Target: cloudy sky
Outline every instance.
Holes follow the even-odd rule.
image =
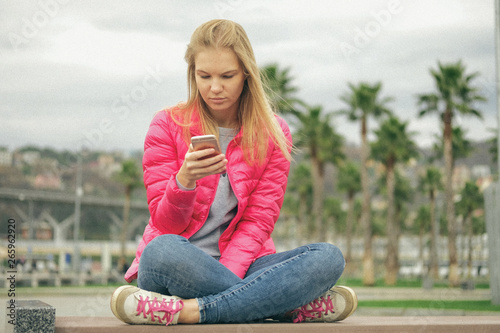
[[[489,101],[478,106],[483,111],[484,121],[458,117],[456,122],[466,128],[469,140],[482,140],[492,136],[487,128],[496,128],[494,21],[494,0],[376,0],[275,0],[215,0],[80,1],[62,0],[19,1],[0,0],[0,145],[12,149],[29,144],[75,150],[82,145],[92,149],[112,150],[116,149],[131,150],[141,149],[148,126],[156,111],[186,99],[186,65],[182,57],[191,34],[201,23],[214,18],[227,18],[240,23],[249,35],[260,67],[276,61],[282,68],[289,67],[299,90],[298,96],[310,105],[322,105],[328,112],[344,107],[338,96],[346,92],[348,82],[383,82],[382,95],[395,97],[391,107],[398,116],[409,122],[410,129],[418,133],[415,138],[421,145],[429,145],[440,130],[436,115],[417,119],[416,94],[435,91],[429,69],[437,67],[438,61],[445,63],[463,61],[469,73],[480,72],[475,82]],[[335,127],[350,142],[359,143],[359,127],[343,118],[336,118]]]

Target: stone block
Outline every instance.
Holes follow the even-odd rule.
[[[6,326],[5,333],[51,333],[55,332],[55,307],[38,300],[9,300],[7,303],[6,319],[5,324]]]

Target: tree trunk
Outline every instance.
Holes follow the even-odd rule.
[[[424,240],[425,232],[423,224],[420,224],[419,227],[419,245],[418,258],[421,263],[423,263],[425,262],[424,255]]]
[[[390,160],[387,164],[387,174],[386,178],[387,196],[387,222],[386,226],[388,243],[387,244],[386,270],[385,281],[386,285],[396,285],[399,268],[398,255],[398,243],[399,237],[397,221],[395,219],[395,209],[394,190],[395,184],[394,165],[394,161]]]
[[[346,254],[345,259],[348,264],[352,259],[352,238],[354,222],[354,193],[349,193],[348,200],[348,209],[346,223]]]
[[[326,228],[323,219],[324,195],[324,174],[323,165],[317,158],[313,157],[311,159],[312,166],[311,170],[311,174],[313,178],[313,216],[315,229],[314,234],[314,238],[319,240],[321,242],[326,242]]]
[[[334,244],[337,242],[337,234],[335,226],[336,226],[336,218],[333,216],[329,216],[326,220],[326,229],[325,236],[326,240],[324,241],[330,242]]]
[[[368,286],[373,286],[375,283],[374,263],[372,247],[372,236],[371,213],[371,203],[367,164],[369,153],[369,148],[367,140],[367,130],[366,117],[364,116],[362,120],[361,136],[362,140],[361,155],[361,179],[363,196],[361,221],[364,231],[363,277],[363,285]]]
[[[132,188],[126,185],[125,194],[125,200],[123,210],[123,221],[121,233],[120,238],[120,256],[118,264],[118,268],[119,272],[123,272],[126,262],[126,244],[128,231],[129,217],[131,197]]]
[[[467,249],[468,247],[467,264],[467,278],[468,280],[472,279],[472,262],[473,246],[472,242],[473,238],[472,215],[471,217],[472,212],[468,214],[467,215],[466,219],[466,223],[468,238],[468,244]]]
[[[439,279],[439,266],[437,242],[437,238],[439,233],[438,221],[436,219],[436,204],[435,193],[432,189],[430,192],[430,226],[431,224],[430,237],[431,241],[430,248],[430,261],[429,265],[430,269],[430,276],[435,280]]]
[[[452,139],[452,113],[450,107],[447,107],[444,116],[444,149],[445,171],[445,190],[446,210],[446,214],[448,233],[449,268],[449,282],[450,286],[455,287],[459,285],[458,266],[457,256],[456,235],[455,210],[454,203],[453,182],[452,184],[453,162]]]
[[[459,216],[455,222],[457,226],[457,244],[460,239],[460,243],[457,249],[457,254],[460,272],[459,276],[465,278],[467,261],[466,260],[467,253],[466,234],[466,220],[464,216]]]
[[[345,268],[344,273],[347,277],[352,277],[355,271],[355,267],[352,262],[352,246],[353,230],[355,214],[354,207],[354,193],[349,192],[348,197],[348,208],[346,220],[346,231],[345,229],[346,247],[345,258],[346,264]]]
[[[296,235],[302,239],[303,241],[305,236],[309,235],[309,221],[307,217],[307,200],[305,196],[306,195],[300,195],[299,199],[298,216],[298,235]],[[305,239],[308,240],[308,238]]]

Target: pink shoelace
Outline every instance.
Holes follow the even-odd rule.
[[[184,304],[183,304],[182,300],[178,300],[176,303],[172,298],[168,303],[164,298],[160,303],[156,297],[154,299],[150,300],[148,295],[144,300],[142,296],[139,296],[139,300],[137,308],[137,315],[143,314],[144,319],[149,315],[151,316],[151,321],[154,322],[157,320],[161,323],[168,325],[173,321],[174,315],[182,309]],[[163,311],[163,315],[157,314]]]
[[[300,308],[291,312],[297,314],[296,318],[292,321],[295,323],[299,323],[304,321],[308,318],[320,318],[324,315],[327,315],[329,311],[334,314],[334,309],[332,301],[328,294],[326,301],[324,297],[321,297]]]

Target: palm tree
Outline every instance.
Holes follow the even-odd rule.
[[[123,210],[123,223],[120,238],[120,256],[118,266],[119,272],[124,270],[126,259],[126,243],[128,231],[131,198],[133,190],[138,187],[142,186],[142,173],[135,160],[131,159],[127,159],[122,162],[121,170],[115,175],[115,179],[124,185],[125,193],[125,200]]]
[[[467,229],[468,237],[468,254],[467,263],[468,271],[467,278],[470,279],[472,275],[471,273],[472,269],[472,248],[473,226],[472,219],[474,211],[484,206],[484,201],[483,196],[480,192],[479,187],[474,183],[469,181],[465,185],[460,194],[461,199],[457,204],[457,210],[463,217],[464,223]]]
[[[419,183],[418,187],[420,191],[428,194],[430,205],[429,212],[430,210],[430,240],[431,238],[429,271],[432,278],[437,279],[439,278],[439,268],[437,248],[437,237],[439,233],[438,222],[436,216],[436,199],[438,191],[443,190],[442,179],[441,181],[442,176],[440,170],[435,167],[428,167],[425,173],[419,177]]]
[[[429,229],[431,218],[430,209],[428,205],[421,205],[417,211],[415,219],[415,227],[418,228],[419,240],[419,261],[424,263],[424,238],[425,232]],[[438,272],[436,266],[436,274]]]
[[[278,63],[274,63],[264,66],[261,70],[261,74],[268,97],[272,105],[276,110],[285,115],[289,114],[293,115],[297,115],[298,109],[305,106],[304,102],[294,96],[299,89],[292,85],[293,78],[290,75],[290,67],[280,69]]]
[[[348,209],[346,221],[346,228],[345,232],[346,242],[346,246],[345,261],[349,264],[352,259],[352,240],[355,217],[355,201],[354,201],[356,193],[361,192],[361,186],[360,173],[358,165],[351,161],[349,161],[340,165],[337,185],[337,189],[347,193]]]
[[[455,161],[460,158],[464,158],[468,156],[473,150],[473,148],[470,141],[465,138],[465,132],[460,126],[455,126],[452,130],[452,152],[453,156],[452,167],[452,171],[455,167]],[[456,226],[457,230],[457,234],[456,235],[460,234],[462,241],[465,239],[465,229],[464,225],[465,221],[462,219],[459,225]],[[433,149],[437,156],[443,156],[443,148],[442,141],[440,146],[438,143],[434,144]],[[461,254],[457,254],[458,257],[463,257],[463,253],[465,253],[465,246],[460,246]]]
[[[395,221],[399,221],[397,225],[398,238],[401,233],[401,229],[407,230],[405,221],[409,218],[410,212],[407,208],[408,204],[411,206],[414,201],[415,191],[413,187],[410,179],[396,169],[395,176],[394,200],[395,204]],[[399,253],[399,246],[396,252]]]
[[[311,220],[307,218],[310,214],[312,202],[313,185],[311,179],[311,169],[309,165],[303,162],[302,162],[293,169],[289,178],[289,183],[287,193],[294,193],[298,196],[294,207],[296,211],[297,215],[299,235],[303,237],[310,234],[310,231],[314,229]]]
[[[297,114],[299,121],[295,142],[298,147],[305,147],[311,160],[311,172],[313,183],[313,205],[312,212],[315,228],[314,233],[322,232],[324,228],[323,217],[324,195],[325,171],[325,165],[328,163],[338,164],[344,157],[342,150],[343,144],[343,137],[336,133],[334,129],[330,124],[331,114],[324,115],[322,107],[319,106],[315,107],[308,107],[306,112]],[[323,231],[319,236],[320,241],[326,241],[326,236]]]
[[[456,232],[453,185],[452,181],[453,163],[452,138],[453,118],[457,113],[466,116],[482,117],[481,112],[473,107],[473,103],[480,101],[485,101],[484,96],[480,95],[477,88],[471,86],[472,80],[478,76],[478,73],[468,74],[465,73],[465,68],[459,60],[457,63],[445,64],[438,63],[438,70],[431,69],[430,71],[435,81],[437,93],[422,94],[418,96],[419,116],[423,116],[429,114],[438,113],[443,124],[443,144],[445,167],[445,190],[446,214],[448,233],[449,266],[449,281],[451,286],[458,286],[459,282],[456,240]]]
[[[335,238],[340,232],[342,227],[341,227],[340,223],[343,218],[342,203],[339,199],[335,197],[330,196],[325,198],[325,202],[324,207],[325,205],[324,213],[325,223],[322,224],[326,227],[322,232],[326,234],[325,235],[326,240],[331,239],[331,237],[328,237],[328,234],[332,234]],[[334,239],[331,241],[335,243]]]
[[[373,258],[372,243],[371,204],[370,186],[368,176],[367,165],[369,153],[369,148],[367,136],[368,132],[368,118],[373,117],[377,118],[385,114],[390,114],[390,110],[385,105],[393,99],[388,97],[381,98],[380,93],[383,84],[379,82],[372,85],[363,82],[356,86],[350,83],[349,86],[350,91],[341,96],[340,99],[347,104],[348,108],[338,112],[347,116],[350,121],[360,121],[361,149],[361,180],[363,197],[361,223],[364,230],[363,280],[363,284],[371,286],[375,284],[374,262]]]
[[[465,130],[458,126],[454,126],[452,130],[452,144],[453,162],[452,168],[454,168],[454,163],[456,159],[468,157],[473,150],[471,142],[465,138]],[[433,146],[433,150],[436,158],[443,156],[443,143],[440,139],[438,135],[436,135],[437,142]]]
[[[498,139],[498,134],[496,134],[496,130],[492,130],[490,129],[491,132],[495,133],[495,136],[488,140],[489,146],[490,144],[489,153],[491,154],[493,163],[497,164],[498,162],[499,164],[498,153],[498,143],[499,137]]]
[[[415,192],[414,188],[412,186],[410,179],[406,177],[400,172],[396,171],[395,174],[395,189],[394,187],[395,206],[396,220],[404,221],[403,214],[405,210],[405,206],[413,201],[414,196]]]
[[[406,162],[418,155],[417,147],[414,141],[410,138],[411,134],[407,130],[408,122],[401,122],[396,116],[390,116],[387,120],[382,123],[379,129],[375,131],[377,139],[371,146],[371,150],[373,158],[379,161],[385,166],[386,174],[387,204],[387,221],[386,226],[388,241],[387,247],[386,268],[386,274],[385,281],[387,285],[395,285],[397,281],[397,276],[399,271],[398,248],[400,224],[396,221],[395,184],[395,167],[398,162]]]

